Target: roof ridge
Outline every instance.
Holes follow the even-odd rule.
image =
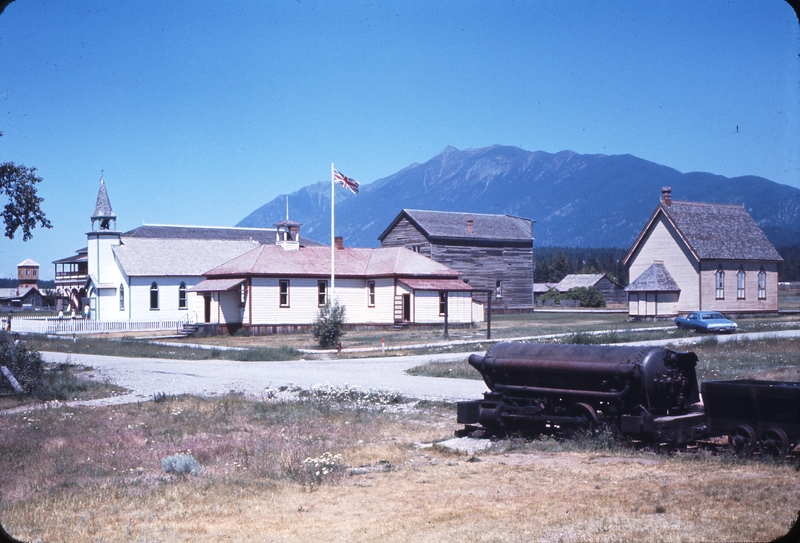
[[[191,225],[172,224],[154,223],[143,223],[141,226],[183,228],[200,228],[209,229],[232,230],[253,230],[274,231],[277,229],[270,227],[251,227],[229,226],[213,226]]]
[[[672,205],[676,204],[680,204],[698,206],[704,206],[729,207],[739,209],[744,209],[744,204],[728,204],[705,202],[696,202],[686,201],[672,200],[671,203]],[[669,205],[665,207],[670,207]]]

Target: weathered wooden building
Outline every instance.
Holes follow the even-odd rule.
[[[379,237],[382,247],[403,246],[456,270],[460,278],[475,289],[474,298],[486,302],[486,292],[492,292],[492,312],[529,312],[533,310],[533,220],[507,215],[430,211],[403,209]]]
[[[607,304],[625,304],[627,301],[627,295],[623,287],[610,280],[606,275],[602,273],[596,274],[569,274],[553,287],[561,293],[565,293],[574,288],[588,288],[593,287],[601,292]]]
[[[627,289],[629,301],[629,316],[635,318],[667,318],[697,310],[713,310],[731,314],[772,313],[778,310],[777,267],[782,258],[743,206],[675,201],[671,197],[671,188],[664,187],[660,202],[624,259],[632,280]]]

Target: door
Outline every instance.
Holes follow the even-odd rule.
[[[204,323],[210,323],[211,317],[211,293],[204,293]]]
[[[403,294],[403,322],[411,322],[411,299],[410,294]]]

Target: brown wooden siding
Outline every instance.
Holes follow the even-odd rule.
[[[461,278],[477,289],[494,291],[498,280],[502,283],[502,298],[498,299],[493,296],[492,303],[493,312],[531,311],[533,307],[533,252],[531,243],[509,242],[505,244],[497,240],[482,240],[471,245],[467,240],[449,243],[439,243],[428,239],[404,217],[385,237],[381,244],[382,247],[403,246],[410,248],[420,246],[420,253],[457,271]],[[486,295],[483,293],[473,293],[473,299],[486,303]]]

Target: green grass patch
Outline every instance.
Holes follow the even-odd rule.
[[[409,369],[406,373],[415,376],[438,377],[465,379],[482,380],[480,373],[474,368],[465,359],[460,361],[451,361],[447,362],[435,361],[430,361],[424,364]]]
[[[268,361],[297,359],[301,357],[299,351],[285,346],[270,346],[247,348],[243,350],[211,349],[186,346],[161,345],[138,339],[108,339],[92,337],[81,337],[74,339],[53,338],[40,335],[29,335],[24,339],[30,346],[40,351],[44,351],[128,357],[202,360],[217,359],[243,361]]]

